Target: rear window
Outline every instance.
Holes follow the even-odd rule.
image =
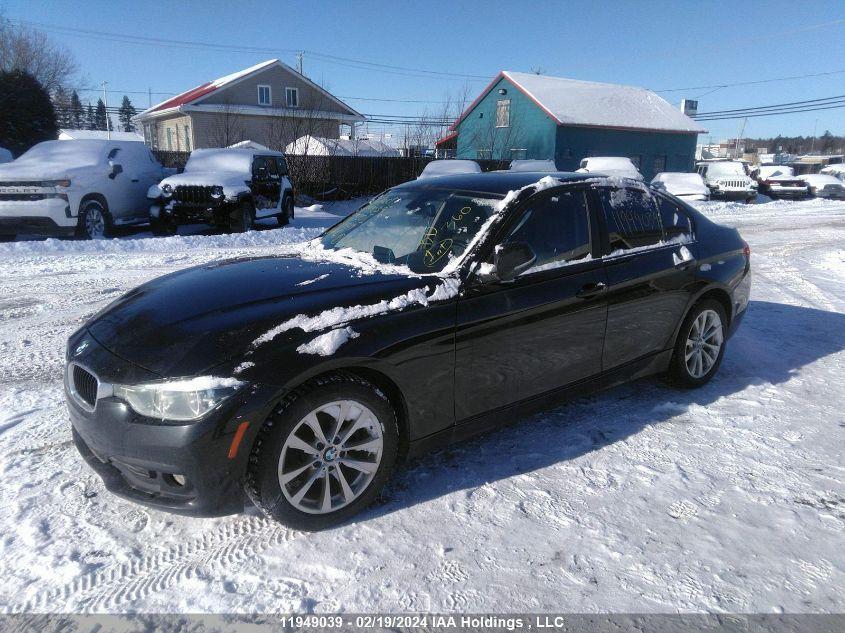
[[[642,190],[630,188],[611,189],[603,188],[599,190],[605,217],[610,244],[611,253],[659,244],[663,238],[658,210],[650,194]]]

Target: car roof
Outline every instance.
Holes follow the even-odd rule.
[[[601,174],[591,173],[559,172],[528,172],[490,171],[492,172],[449,175],[410,181],[397,186],[396,189],[438,189],[459,190],[504,195],[511,191],[520,189],[537,182],[543,178],[550,177],[561,180],[562,184],[590,180],[601,176]]]

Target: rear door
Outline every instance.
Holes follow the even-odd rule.
[[[670,348],[676,327],[684,314],[694,288],[694,246],[689,220],[682,208],[661,196],[659,204],[647,190],[640,188],[597,187],[598,198],[601,203],[604,226],[604,268],[607,278],[608,317],[602,363],[606,371]],[[667,219],[665,231],[660,217],[665,214]]]
[[[510,282],[474,280],[459,299],[456,345],[456,420],[461,420],[550,391],[600,372],[607,306],[603,294],[604,273],[599,258],[592,255],[599,234],[592,219],[585,187],[542,194],[531,200],[501,243],[525,242],[538,256],[532,267]]]

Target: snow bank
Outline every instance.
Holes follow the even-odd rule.
[[[427,164],[418,179],[423,179],[448,175],[475,173],[481,173],[481,169],[477,162],[470,160],[450,159],[448,160],[435,160]]]
[[[315,338],[309,342],[298,346],[296,352],[303,354],[310,354],[324,356],[329,356],[334,354],[338,348],[352,338],[356,338],[360,335],[349,326],[332,330]]]

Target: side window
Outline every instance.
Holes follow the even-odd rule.
[[[267,179],[269,172],[267,164],[267,159],[264,157],[255,157],[253,164],[253,174],[254,178],[261,180]]]
[[[506,239],[504,243],[525,242],[532,248],[537,258],[530,271],[548,269],[588,258],[591,252],[590,241],[589,215],[585,190],[561,192],[541,198],[527,209],[517,225]]]
[[[114,148],[110,150],[108,154],[107,159],[111,161],[117,159],[118,156],[120,152],[120,148]]]
[[[656,206],[651,196],[645,191],[627,188],[615,189],[602,188],[600,192],[607,228],[611,252],[649,246],[659,244],[663,238],[660,221]]]
[[[269,174],[270,178],[275,179],[273,180],[278,180],[279,178],[278,164],[274,158],[271,157],[266,159],[267,167],[268,165]]]
[[[284,176],[288,175],[288,167],[285,158],[281,157],[276,157],[276,161],[278,164],[278,170],[280,175]]]
[[[656,198],[660,214],[661,222],[666,239],[671,239],[681,237],[692,239],[692,228],[690,219],[684,210],[677,205],[664,198],[657,196]]]

